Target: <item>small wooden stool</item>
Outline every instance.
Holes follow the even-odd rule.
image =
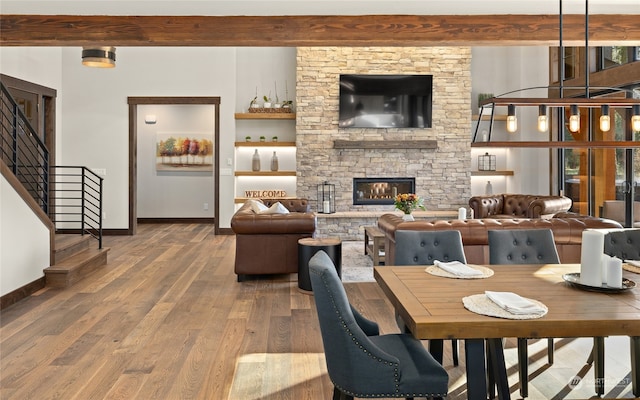
[[[385,236],[383,232],[375,226],[368,226],[364,228],[364,249],[365,255],[368,255],[372,258],[374,266],[378,266],[384,263],[384,254],[385,248],[384,244]]]

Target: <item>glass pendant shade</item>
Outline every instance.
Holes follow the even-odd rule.
[[[547,132],[548,130],[548,124],[547,107],[544,105],[540,105],[539,107],[538,126],[537,124],[538,130],[538,131],[543,132]]]
[[[508,108],[508,113],[507,117],[506,128],[508,132],[513,133],[517,131],[517,118],[515,115],[515,106],[513,105],[509,105]]]
[[[569,120],[569,130],[572,132],[578,132],[580,129],[580,117],[578,107],[577,105],[572,105],[571,108],[571,112]]]
[[[640,131],[640,105],[634,105],[633,108],[633,115],[631,119],[631,122],[632,130],[637,132]]]
[[[602,105],[601,108],[601,115],[599,121],[600,126],[600,130],[604,132],[608,132],[609,131],[611,127],[610,123],[609,106],[607,105]]]

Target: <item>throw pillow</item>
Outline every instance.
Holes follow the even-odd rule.
[[[261,202],[252,199],[247,201],[250,205],[251,208],[254,213],[258,214],[266,210],[268,210],[268,207]]]
[[[288,209],[283,205],[279,202],[276,202],[270,207],[266,210],[259,212],[259,214],[288,214],[290,213]]]

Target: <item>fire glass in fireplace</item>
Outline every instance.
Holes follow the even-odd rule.
[[[394,198],[397,194],[404,193],[415,193],[415,178],[353,178],[353,205],[379,205],[394,204]]]

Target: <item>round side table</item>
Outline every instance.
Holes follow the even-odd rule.
[[[341,238],[330,237],[328,238],[303,238],[298,240],[298,287],[301,291],[312,292],[312,289],[309,272],[309,261],[315,253],[321,250],[326,252],[336,267],[337,273],[341,278],[341,263],[342,255]]]

